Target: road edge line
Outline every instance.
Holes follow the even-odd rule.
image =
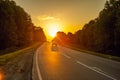
[[[35,68],[37,72],[37,76],[39,80],[42,80],[42,78],[39,67],[38,62],[38,55],[37,57],[39,50],[38,52],[39,48],[38,48],[34,56],[34,57],[33,61],[34,59],[33,64],[32,75],[32,79],[35,80],[36,80],[35,77]]]

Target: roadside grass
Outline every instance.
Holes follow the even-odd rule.
[[[64,45],[64,46],[72,49],[75,50],[89,54],[95,55],[101,57],[113,60],[118,61],[120,62],[120,57],[116,56],[110,55],[105,54],[96,52],[85,50],[72,46]]]
[[[35,43],[30,46],[16,51],[5,54],[0,56],[0,66],[4,65],[5,64],[9,61],[22,54],[23,54],[29,50],[35,49],[40,45],[43,43]]]

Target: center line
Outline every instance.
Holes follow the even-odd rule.
[[[96,72],[109,78],[113,80],[118,80],[104,73],[97,70],[92,67],[89,66],[85,64],[80,62],[81,61],[76,61],[77,63],[82,65]]]
[[[63,54],[62,55],[69,59],[72,58],[70,56]]]

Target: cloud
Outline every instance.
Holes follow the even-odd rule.
[[[40,16],[36,17],[39,18],[37,19],[41,21],[42,19],[42,21],[51,20],[59,20],[61,19],[51,16]]]
[[[56,18],[49,16],[41,18],[43,20],[54,20]]]

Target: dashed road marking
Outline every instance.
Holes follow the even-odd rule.
[[[64,56],[69,59],[71,58],[71,57],[65,54],[61,54]]]
[[[90,67],[92,68],[98,71],[104,72],[100,69],[101,68],[96,67]]]
[[[111,76],[104,73],[99,69],[100,70],[96,70],[99,68],[91,67],[79,61],[76,61],[77,63],[84,66],[84,67],[88,67],[87,68],[96,72],[109,78],[113,80],[117,80],[118,79],[114,78]]]

